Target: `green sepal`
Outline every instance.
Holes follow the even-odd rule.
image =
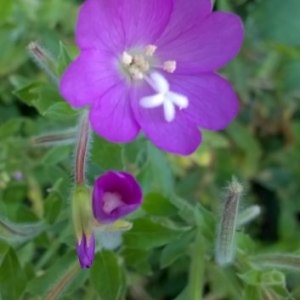
[[[93,218],[91,204],[91,192],[90,188],[84,185],[79,185],[75,187],[72,197],[72,215],[74,228],[76,236],[79,242],[83,236],[89,237],[92,235],[93,223]]]

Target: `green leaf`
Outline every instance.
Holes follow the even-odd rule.
[[[123,169],[122,156],[122,149],[120,145],[116,144],[110,143],[103,139],[98,136],[94,135],[93,138],[93,142],[91,152],[92,150],[92,161],[100,166],[101,168],[106,169],[113,169],[117,170],[119,169]]]
[[[257,162],[258,162],[261,156],[261,150],[260,146],[258,142],[250,131],[249,129],[248,129],[239,122],[235,121],[226,129],[229,135],[235,143],[238,148],[243,152],[238,163],[238,167],[243,169],[246,174],[250,176],[256,173],[258,166]]]
[[[194,234],[193,233],[191,234],[187,234],[183,236],[180,240],[176,240],[172,242],[167,244],[162,251],[160,259],[160,264],[161,268],[165,268],[171,265],[172,264],[179,258],[187,253],[187,249],[191,241],[191,239]]]
[[[57,165],[57,164],[62,162],[69,158],[72,154],[72,146],[68,145],[59,145],[61,146],[56,146],[56,147],[49,150],[41,162],[45,165]]]
[[[157,193],[151,193],[146,195],[143,201],[142,209],[148,213],[155,216],[172,216],[177,214],[177,208],[169,202],[168,198],[167,198]]]
[[[51,188],[50,192],[45,200],[45,219],[49,224],[53,224],[55,222],[59,215],[62,206],[63,200],[59,192],[59,189],[63,180],[64,179],[60,178],[56,182],[52,188]]]
[[[70,63],[71,62],[71,58],[64,44],[60,40],[59,47],[58,64],[58,74],[62,74],[66,68]]]
[[[119,300],[123,299],[125,290],[125,277],[124,273],[117,256],[113,252],[107,251],[102,251],[96,255],[94,263],[91,269],[91,281],[99,296],[104,300]]]
[[[300,20],[299,16],[300,6],[300,0],[289,0],[285,1],[279,0],[265,0],[258,2],[253,13],[254,23],[258,25],[257,29],[258,29],[261,34],[263,38],[271,40],[291,46],[300,46],[300,41],[298,33],[300,32]]]
[[[174,195],[170,197],[170,202],[176,207],[178,211],[178,215],[189,224],[193,224],[195,223],[196,213],[195,206],[190,204],[187,200],[181,198],[175,195]]]
[[[138,174],[139,181],[142,182],[143,188],[145,193],[153,191],[159,191],[166,195],[172,194],[174,187],[174,183],[169,161],[168,160],[166,154],[159,150],[149,142],[148,142],[147,146],[148,158],[147,166]]]
[[[16,119],[11,119],[7,121],[3,124],[1,124],[0,129],[0,139],[2,140],[10,137],[19,131],[20,128],[23,123],[23,119],[19,118],[14,118]]]
[[[149,251],[141,249],[124,248],[122,252],[122,256],[128,266],[134,268],[137,272],[148,276],[152,274],[152,271],[151,266],[149,260]]]
[[[258,286],[262,285],[267,286],[271,286],[276,285],[285,286],[285,277],[283,273],[279,271],[275,270],[268,270],[266,271],[253,269],[239,276],[243,281],[249,285],[253,285]]]
[[[25,60],[26,55],[25,46],[23,41],[17,38],[19,29],[16,25],[11,23],[7,23],[0,26],[0,43],[1,47],[0,56],[0,76],[2,77],[6,75],[7,73],[12,72]],[[1,22],[3,20],[0,18]],[[15,44],[18,43],[18,46]],[[0,10],[2,12],[1,7]]]
[[[20,265],[17,257],[13,249],[10,248],[7,252],[4,258],[0,267],[0,294],[2,299],[17,300],[21,299],[21,296],[24,290],[26,283],[26,277]]]
[[[78,273],[80,269],[78,264],[76,255],[74,251],[72,251],[57,259],[46,271],[41,277],[37,277],[30,281],[27,287],[26,291],[33,295],[41,296],[50,295],[54,295],[59,296],[67,287],[74,279]],[[54,299],[53,297],[48,299]]]
[[[52,105],[44,112],[44,116],[49,118],[50,119],[54,120],[63,121],[67,118],[68,119],[74,118],[78,116],[78,111],[77,111],[73,109],[65,102],[60,102]]]
[[[259,300],[263,300],[263,296],[260,287],[252,286],[247,285],[244,290],[242,299],[245,300],[254,300],[252,299]]]
[[[7,18],[8,18],[11,12],[13,5],[12,6],[13,2],[12,0],[0,0],[0,23],[1,23]]]
[[[44,224],[40,222],[36,223],[32,223],[19,224],[8,221],[3,218],[0,218],[0,238],[10,244],[18,244],[32,239],[42,232],[45,228]]]
[[[293,59],[288,62],[285,66],[283,70],[282,79],[285,90],[289,92],[300,91],[299,81],[300,67],[300,59],[298,56],[297,59]]]
[[[151,220],[147,218],[148,219],[141,219],[143,218],[134,220],[132,229],[123,235],[124,241],[124,245],[129,248],[145,249],[149,249],[157,247],[162,246],[172,241],[180,238],[186,229],[172,228]]]
[[[60,96],[57,88],[49,84],[35,83],[29,83],[24,86],[20,87],[13,93],[28,105],[35,107],[41,115],[45,116],[56,121],[67,121],[74,118],[78,116],[78,112],[70,107]]]
[[[125,144],[123,147],[123,152],[126,165],[127,166],[131,169],[136,166],[138,172],[138,170],[143,168],[147,162],[148,158],[147,145],[147,140],[142,136],[134,140],[133,142]]]
[[[33,106],[38,110],[41,115],[45,115],[48,109],[53,105],[57,103],[64,103],[58,92],[56,88],[49,84],[32,83],[24,86],[14,91],[14,94],[17,96],[28,105]]]

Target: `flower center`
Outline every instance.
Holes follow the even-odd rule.
[[[121,196],[117,193],[113,193],[107,192],[103,194],[103,211],[107,214],[109,214],[114,210],[119,207],[123,205],[125,203],[121,200]]]
[[[161,68],[166,71],[172,73],[176,70],[176,61],[170,60],[171,61],[166,61],[161,65],[155,65],[155,60],[154,55],[158,46],[152,45],[148,45],[141,51],[132,51],[132,53],[124,51],[121,58],[121,65],[125,72],[129,75],[130,79],[135,80],[143,80],[152,67],[156,67]]]
[[[155,71],[152,71],[153,68],[162,70],[169,73],[173,73],[176,69],[176,60],[171,60],[165,61],[161,64],[157,64],[157,61],[154,56],[158,46],[152,45],[148,45],[141,51],[134,51],[130,52],[124,51],[121,58],[121,64],[122,68],[132,81],[141,80],[145,80],[155,92],[155,94],[151,96],[147,96],[140,99],[140,105],[144,108],[151,109],[162,106],[163,108],[164,119],[168,122],[175,120],[176,111],[187,108],[188,106],[188,100],[185,96],[170,90],[170,86],[166,78],[161,74]]]

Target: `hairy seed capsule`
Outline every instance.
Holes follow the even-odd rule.
[[[234,178],[233,178],[226,190],[225,199],[222,214],[218,228],[217,241],[216,239],[215,256],[216,262],[220,265],[226,265],[232,262],[234,258],[235,248],[235,235],[238,213],[239,203],[243,189],[240,183]]]

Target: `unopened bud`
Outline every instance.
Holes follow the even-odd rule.
[[[239,204],[243,189],[240,183],[234,178],[233,178],[226,190],[224,202],[221,219],[219,224],[217,237],[215,251],[215,256],[216,260],[219,265],[226,265],[232,262],[234,257],[235,249],[235,236]]]
[[[36,42],[32,42],[28,45],[28,49],[30,54],[37,66],[43,70],[51,80],[52,81],[57,85],[58,83],[58,79],[56,75],[55,74],[56,64],[53,58],[49,53],[48,51],[43,48]]]
[[[89,237],[92,235],[93,227],[93,218],[91,204],[91,192],[89,188],[83,185],[78,185],[75,189],[73,194],[72,201],[72,215],[74,228],[77,240],[80,242],[83,236]]]

